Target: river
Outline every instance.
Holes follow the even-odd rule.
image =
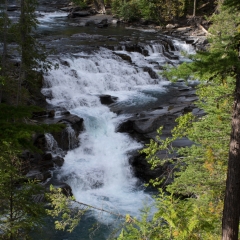
[[[38,12],[39,27],[38,34],[42,42],[49,48],[54,47],[57,52],[50,57],[52,62],[58,64],[58,68],[52,70],[44,76],[44,85],[42,92],[46,97],[49,108],[62,108],[84,119],[84,132],[79,136],[80,146],[67,152],[64,158],[64,165],[57,173],[57,178],[68,183],[71,187],[76,200],[90,205],[123,215],[128,214],[132,216],[139,217],[144,206],[153,204],[154,200],[149,192],[145,190],[143,183],[136,178],[129,163],[129,157],[132,152],[142,148],[144,144],[135,140],[126,133],[121,133],[116,131],[118,125],[136,113],[157,106],[169,97],[172,85],[158,74],[166,64],[175,65],[187,60],[181,52],[195,53],[193,47],[181,40],[164,35],[152,29],[142,30],[128,29],[118,25],[105,28],[98,28],[93,25],[86,27],[75,26],[66,16],[65,12]],[[102,212],[90,211],[81,221],[78,227],[71,233],[55,231],[51,223],[45,231],[47,238],[52,239],[85,240],[90,238],[98,240],[106,239],[119,222],[118,218]],[[116,103],[109,107],[101,103],[100,99],[101,95],[109,95],[117,98]],[[89,229],[93,223],[99,223],[99,229],[89,234]]]

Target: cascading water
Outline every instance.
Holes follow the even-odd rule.
[[[74,129],[69,125],[70,126],[67,126],[65,130],[67,134],[68,138],[68,149],[72,149],[76,147],[78,142],[77,139]]]
[[[63,166],[58,174],[59,179],[68,183],[71,187],[74,195],[78,201],[94,206],[122,214],[128,213],[134,216],[139,216],[141,208],[146,204],[152,204],[153,200],[151,196],[145,192],[138,184],[138,180],[133,175],[128,160],[131,152],[141,148],[142,144],[138,143],[126,134],[116,132],[116,128],[121,121],[129,117],[129,114],[125,114],[118,115],[100,102],[100,95],[110,95],[118,98],[117,102],[114,105],[132,108],[137,106],[141,109],[142,106],[153,103],[157,101],[157,96],[166,91],[165,85],[170,84],[159,77],[152,78],[144,68],[150,68],[156,74],[162,65],[168,63],[173,64],[177,64],[177,58],[169,59],[163,54],[164,48],[161,44],[153,43],[153,44],[145,46],[144,50],[148,52],[147,57],[137,52],[127,52],[124,47],[119,51],[112,51],[105,48],[90,52],[81,52],[77,54],[64,54],[55,62],[59,64],[59,68],[51,71],[45,76],[45,85],[41,92],[47,97],[47,101],[50,105],[61,107],[84,119],[84,125],[85,129],[79,138],[79,147],[68,152]],[[131,63],[125,61],[118,55],[119,53],[127,55],[131,57]],[[106,218],[97,219],[105,223],[111,221],[113,217],[109,216]],[[172,53],[180,58],[180,54],[176,51]]]
[[[155,98],[145,94],[140,91],[143,86],[156,84],[156,81],[140,68],[131,66],[109,50],[102,48],[101,50],[90,55],[86,55],[82,53],[77,56],[67,57],[62,58],[59,62],[59,68],[50,72],[45,78],[45,88],[42,89],[43,94],[52,98],[47,101],[56,106],[64,107],[72,113],[83,118],[85,129],[84,133],[80,135],[80,146],[76,149],[69,151],[65,158],[65,162],[58,177],[63,179],[70,185],[77,200],[95,206],[100,206],[106,209],[113,208],[114,210],[123,214],[128,213],[133,215],[137,215],[139,210],[143,205],[143,201],[147,198],[152,201],[150,196],[137,189],[137,179],[132,175],[131,168],[128,162],[128,153],[143,146],[138,143],[125,134],[116,132],[116,125],[123,119],[123,115],[119,117],[100,102],[99,95],[104,94],[110,94],[118,97],[120,103],[122,100],[126,104],[135,104],[148,101],[155,101]],[[163,89],[159,84],[159,92]]]
[[[60,148],[59,147],[57,142],[52,135],[53,134],[47,133],[46,132],[45,136],[47,148],[54,156],[56,155],[63,156],[63,150]]]

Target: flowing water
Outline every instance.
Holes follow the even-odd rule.
[[[156,106],[170,95],[171,84],[157,74],[165,64],[175,65],[187,59],[181,55],[181,51],[194,52],[192,47],[177,39],[172,39],[164,35],[134,30],[127,30],[122,27],[111,27],[102,30],[95,27],[83,28],[76,28],[66,25],[66,20],[63,13],[57,12],[53,14],[41,13],[40,19],[40,34],[45,37],[43,41],[47,42],[50,31],[52,40],[47,45],[55,45],[60,53],[52,57],[52,62],[59,64],[58,68],[51,71],[44,76],[45,81],[42,93],[46,96],[49,106],[63,108],[84,119],[84,131],[79,137],[80,146],[68,152],[64,158],[64,165],[57,174],[57,178],[68,183],[71,187],[76,200],[90,205],[123,215],[128,214],[139,217],[141,209],[146,205],[150,205],[154,202],[151,196],[133,174],[128,160],[132,152],[142,148],[142,144],[133,139],[128,134],[116,132],[117,126],[135,112],[146,109],[152,106]],[[108,214],[91,211],[81,222],[79,226],[72,234],[46,231],[51,239],[89,239],[88,229],[94,222],[98,221],[102,229],[91,237],[98,240],[106,239],[116,223],[116,218]],[[143,39],[141,47],[142,52],[129,51],[126,44],[121,44],[123,32],[134,40]],[[101,104],[100,96],[105,94],[117,97],[117,101],[114,105],[114,109],[119,109],[118,114],[105,105]],[[109,48],[106,40],[104,43],[97,41],[107,35],[114,36],[114,42]],[[56,144],[48,134],[49,142]],[[122,56],[127,56],[130,60],[123,60]],[[69,140],[73,133],[69,128]],[[56,150],[57,146],[50,144]]]

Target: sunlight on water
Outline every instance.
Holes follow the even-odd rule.
[[[80,53],[78,57],[66,56],[59,61],[60,66],[57,70],[52,70],[45,78],[45,88],[42,89],[43,94],[49,96],[47,101],[51,104],[65,108],[73,114],[80,116],[84,119],[85,130],[80,136],[80,146],[72,151],[69,151],[65,157],[65,162],[59,175],[60,180],[64,180],[70,185],[77,200],[97,207],[100,205],[105,209],[119,212],[123,214],[129,213],[135,216],[139,216],[139,209],[143,207],[144,202],[152,203],[153,201],[151,197],[138,187],[138,180],[133,176],[131,168],[128,161],[129,153],[142,147],[142,145],[131,138],[126,134],[115,132],[116,125],[123,120],[123,116],[118,116],[100,103],[99,95],[112,93],[111,94],[118,97],[120,101],[125,101],[125,105],[132,104],[138,104],[155,101],[157,99],[140,91],[146,86],[158,86],[159,91],[164,91],[164,87],[140,68],[136,66],[132,66],[114,54],[109,50],[102,48],[101,50],[86,57],[85,53]]]
[[[129,135],[116,132],[117,125],[130,115],[118,115],[110,111],[108,107],[101,104],[99,96],[107,94],[118,98],[117,104],[122,104],[129,107],[139,105],[139,106],[157,101],[157,95],[166,92],[166,87],[169,83],[157,75],[156,65],[160,65],[171,62],[174,63],[179,60],[170,60],[163,54],[165,50],[163,46],[157,43],[155,44],[145,46],[146,56],[136,52],[118,51],[113,52],[104,48],[88,53],[82,52],[72,55],[66,55],[54,61],[59,64],[59,68],[51,71],[45,77],[45,85],[41,92],[47,97],[47,102],[52,105],[61,107],[84,119],[84,131],[80,134],[79,139],[80,145],[76,149],[69,151],[65,157],[65,162],[58,175],[59,179],[68,183],[71,187],[74,195],[78,201],[124,215],[128,213],[138,217],[140,214],[140,209],[146,204],[153,204],[154,201],[151,196],[142,189],[139,184],[139,180],[133,176],[131,167],[129,163],[129,159],[131,152],[136,151],[144,146],[132,139]],[[111,215],[97,220],[107,224],[115,219]],[[120,57],[116,54],[124,54],[129,56],[133,64],[131,64]],[[180,42],[175,42],[176,48],[180,50],[185,48],[184,44]],[[93,211],[93,216],[98,217],[98,213]],[[156,77],[152,78],[149,73],[156,74]],[[176,50],[173,54],[181,55]],[[189,53],[193,50],[186,48]],[[144,71],[143,67],[147,67],[147,71]],[[154,60],[155,65],[151,62]]]

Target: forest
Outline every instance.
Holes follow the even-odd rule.
[[[161,136],[163,128],[159,128],[157,137],[151,140],[141,151],[154,169],[169,163],[172,167],[170,174],[174,180],[166,185],[167,178],[152,179],[148,184],[159,191],[155,198],[156,211],[150,219],[149,208],[143,209],[141,220],[126,214],[125,221],[113,239],[124,240],[136,239],[165,240],[169,239],[184,240],[205,239],[239,240],[240,188],[240,27],[240,0],[105,0],[76,0],[74,4],[85,10],[90,4],[103,14],[110,9],[112,14],[128,22],[136,22],[144,20],[164,26],[169,23],[186,22],[197,25],[199,17],[208,23],[207,36],[209,44],[206,51],[200,51],[191,56],[191,62],[183,63],[177,67],[167,66],[162,74],[171,82],[180,79],[198,81],[196,106],[204,110],[205,115],[200,118],[188,112],[177,119],[177,125],[171,132],[173,136],[163,140]],[[35,13],[38,0],[19,0],[20,16],[17,22],[12,22],[8,15],[8,0],[1,0],[0,39],[1,46],[0,67],[0,201],[0,239],[31,239],[31,232],[36,231],[45,224],[44,220],[47,214],[57,217],[56,225],[58,229],[73,230],[86,210],[81,203],[78,212],[72,212],[68,204],[76,199],[62,195],[60,190],[53,189],[45,195],[52,207],[46,209],[46,203],[33,201],[33,196],[45,191],[37,181],[27,179],[25,175],[30,163],[22,156],[26,149],[32,154],[40,152],[33,143],[34,136],[48,132],[59,132],[64,127],[60,124],[36,124],[32,118],[34,112],[46,111],[38,103],[45,100],[39,96],[43,74],[57,67],[48,60],[49,50],[34,37],[34,32],[38,25]],[[184,136],[194,142],[192,146],[175,149],[172,142]],[[11,51],[8,47],[10,43],[16,43],[19,59],[17,63],[11,60]],[[159,160],[157,152],[167,150],[169,158]],[[178,153],[175,159],[170,158],[173,152]]]

